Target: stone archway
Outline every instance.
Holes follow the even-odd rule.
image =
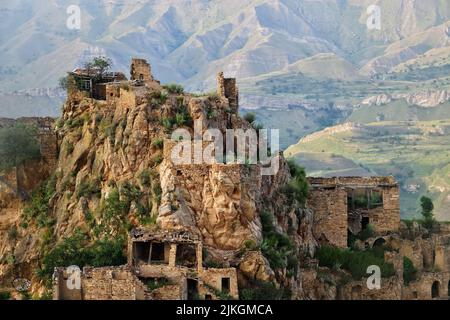
[[[379,247],[383,246],[386,242],[387,241],[383,238],[377,238],[373,243],[372,247]]]
[[[431,295],[432,299],[441,297],[440,296],[440,285],[439,281],[434,281],[431,288]]]

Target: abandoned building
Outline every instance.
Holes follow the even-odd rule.
[[[117,72],[112,72],[101,74],[95,71],[83,69],[77,69],[72,72],[69,72],[69,78],[73,83],[79,91],[85,92],[89,97],[99,100],[106,100],[107,91],[107,84],[117,84],[123,81],[127,81],[126,77],[123,73]]]
[[[202,241],[186,232],[171,233],[167,232],[155,232],[137,229],[130,233],[128,245],[128,262],[126,266],[115,267],[93,268],[85,267],[80,275],[80,287],[72,288],[66,284],[70,279],[66,268],[56,268],[54,275],[54,299],[61,300],[188,300],[200,299],[204,300],[217,299],[221,294],[236,299],[238,298],[237,275],[235,268],[204,268],[202,255],[203,251]]]
[[[144,59],[133,58],[132,61],[131,65],[130,72],[131,77],[130,80],[136,80],[144,82],[150,82],[155,81],[152,74],[150,64]]]
[[[310,189],[308,200],[308,205],[315,211],[314,233],[321,243],[326,243],[344,248],[348,246],[349,234],[356,235],[371,225],[377,234],[383,234],[397,231],[400,224],[399,186],[393,177],[338,177],[334,178],[308,178]]]
[[[229,102],[231,108],[233,112],[237,112],[239,104],[239,93],[237,85],[236,78],[224,78],[223,72],[219,72],[217,76],[218,89],[218,96],[223,98],[227,98]]]
[[[155,80],[153,77],[150,64],[144,59],[133,58],[132,60],[130,74],[130,81],[122,72],[106,72],[102,73],[98,70],[92,69],[77,69],[68,73],[68,77],[71,89],[75,89],[76,92],[81,92],[87,97],[97,100],[104,100],[108,101],[120,97],[121,89],[128,90],[129,86],[132,85],[138,87],[144,86],[151,87],[159,86],[159,81]]]

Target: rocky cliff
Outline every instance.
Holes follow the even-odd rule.
[[[238,116],[235,101],[220,94],[199,96],[178,92],[162,87],[156,82],[146,86],[126,82],[115,88],[115,93],[104,100],[96,100],[77,90],[70,92],[61,117],[54,126],[59,151],[54,165],[34,183],[28,198],[10,197],[9,191],[2,192],[5,204],[1,210],[2,242],[2,278],[5,285],[18,276],[32,280],[34,293],[43,293],[44,284],[35,272],[42,267],[43,257],[63,240],[81,231],[91,240],[126,236],[127,232],[135,227],[158,228],[165,230],[188,230],[202,238],[209,257],[209,263],[234,266],[240,269],[240,281],[242,285],[254,281],[271,281],[279,286],[283,282],[288,286],[298,286],[290,282],[294,275],[286,276],[286,262],[289,254],[295,257],[314,252],[316,244],[311,231],[311,211],[305,209],[284,191],[291,178],[289,167],[281,155],[278,159],[281,168],[275,176],[261,176],[261,165],[223,164],[175,165],[171,158],[171,132],[182,128],[193,134],[193,124],[200,122],[203,128],[217,128],[224,134],[227,129],[249,129],[252,125]],[[280,266],[273,266],[259,249],[268,235],[261,220],[262,213],[270,218],[270,235],[286,238],[291,245],[286,244]],[[36,163],[28,163],[23,171],[34,171]],[[7,234],[13,227],[16,231],[13,238]],[[270,249],[276,251],[277,244],[267,244]]]

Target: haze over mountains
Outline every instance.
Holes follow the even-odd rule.
[[[219,70],[242,79],[276,73],[302,73],[314,77],[350,80],[380,72],[390,71],[426,53],[428,61],[447,59],[449,54],[448,28],[450,17],[450,2],[443,0],[414,1],[410,0],[235,0],[220,1],[200,0],[93,0],[70,1],[60,0],[17,0],[0,3],[0,58],[2,62],[0,72],[0,87],[3,92],[26,89],[54,87],[59,77],[80,63],[85,56],[101,51],[112,57],[117,69],[127,71],[130,56],[149,57],[157,77],[163,82],[181,82],[191,89],[205,90],[211,87],[214,75]],[[81,11],[81,30],[70,30],[66,27],[67,7],[72,4],[79,4]],[[365,22],[368,18],[367,9],[372,3],[381,7],[381,30],[368,30]],[[323,67],[317,75],[317,64]]]
[[[400,161],[390,145],[394,135],[385,128],[408,126],[431,127],[444,124],[433,122],[449,118],[450,100],[450,0],[164,0],[19,0],[0,2],[0,117],[39,116],[58,116],[65,93],[57,89],[58,79],[93,56],[104,55],[112,58],[115,69],[128,74],[130,57],[143,57],[150,61],[155,77],[163,83],[180,82],[190,91],[209,91],[215,87],[215,74],[224,70],[225,76],[238,77],[242,109],[256,109],[258,121],[270,128],[279,128],[282,148],[287,148],[304,136],[333,125],[348,122],[364,124],[378,132],[379,138],[353,131],[335,140],[333,133],[308,144],[303,141],[290,149],[292,155],[312,174],[394,174],[402,185],[404,214],[411,214],[421,193],[432,192],[440,218],[447,218],[445,209],[450,200],[448,184],[428,177],[448,177],[447,154],[440,163],[423,163],[417,159],[435,159],[428,149],[438,150],[446,144],[447,122],[444,135],[418,137],[408,134],[392,142],[410,151]],[[75,4],[81,8],[81,29],[73,30],[67,29],[67,7]],[[371,4],[380,7],[380,30],[368,28],[367,21],[373,18],[373,13],[366,11]],[[360,143],[366,152],[355,152],[351,147]],[[378,159],[389,159],[389,165],[378,166]],[[412,139],[426,151],[410,145]],[[389,144],[384,148],[378,147],[385,139]],[[419,192],[410,187],[420,185]],[[337,151],[334,144],[341,146]]]

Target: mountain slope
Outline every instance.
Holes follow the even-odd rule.
[[[13,74],[0,77],[0,86],[4,91],[30,88],[30,86],[51,87],[66,69],[75,67],[78,61],[77,56],[82,55],[86,47],[100,47],[113,58],[117,68],[127,71],[126,63],[131,55],[144,56],[151,59],[156,75],[164,82],[181,80],[191,87],[203,89],[210,86],[208,77],[221,69],[239,77],[255,76],[281,70],[298,61],[322,53],[334,54],[369,73],[378,70],[379,63],[393,56],[389,63],[391,67],[424,52],[427,46],[446,46],[444,29],[450,17],[450,10],[447,2],[438,0],[419,2],[409,0],[379,1],[383,20],[382,31],[368,30],[366,26],[367,15],[366,10],[373,1],[318,0],[314,1],[278,0],[231,0],[226,2],[201,0],[185,2],[170,0],[162,2],[125,0],[110,2],[79,0],[82,23],[80,30],[69,30],[65,27],[67,16],[66,10],[72,1],[41,1],[22,0],[14,3],[3,2],[0,6],[0,28],[3,32],[1,36],[0,55],[2,62],[13,70]],[[42,74],[42,65],[53,71],[49,76],[30,78],[30,74]]]
[[[401,122],[380,122],[363,125],[347,124],[329,128],[306,137],[285,151],[285,155],[294,159],[305,166],[308,174],[317,175],[339,176],[358,175],[363,171],[370,175],[394,175],[399,181],[401,185],[401,201],[402,215],[406,217],[417,216],[418,200],[424,194],[431,196],[435,203],[435,214],[439,220],[450,220],[448,209],[450,198],[450,177],[449,172],[450,152],[450,120]],[[315,161],[303,161],[309,158]]]

